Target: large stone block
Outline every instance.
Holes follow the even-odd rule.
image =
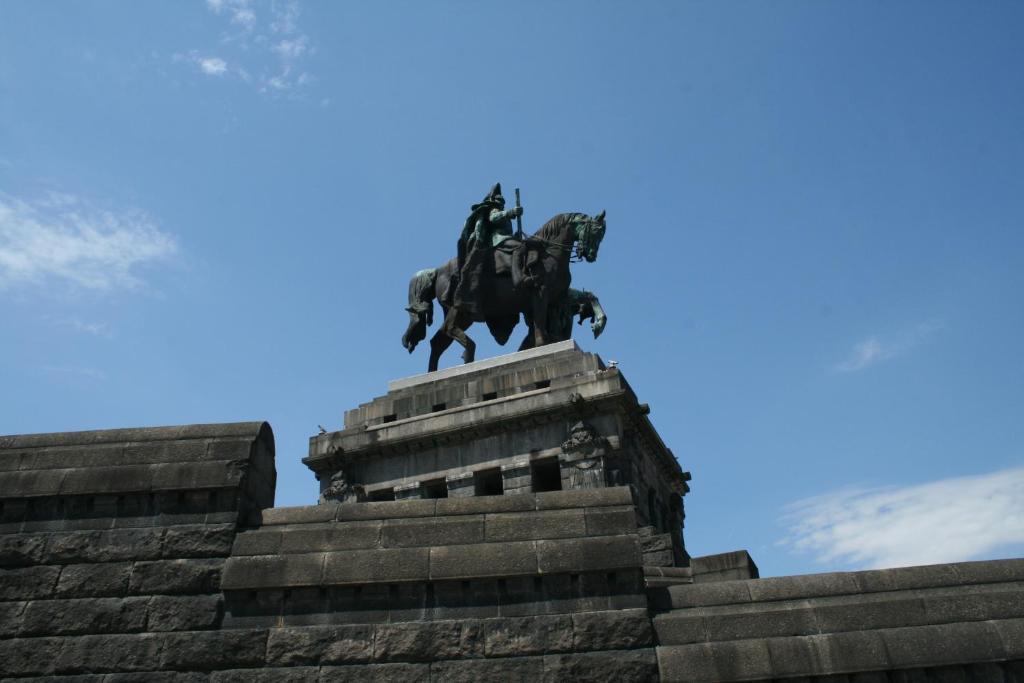
[[[55,672],[66,674],[108,672],[124,672],[160,670],[161,653],[164,649],[163,636],[155,634],[111,634],[109,635],[93,635],[65,638],[56,661]]]
[[[380,543],[382,522],[375,520],[362,522],[335,523],[328,525],[320,525],[310,528],[292,528],[282,533],[280,552],[285,554],[298,553],[310,553],[377,548]]]
[[[484,641],[483,630],[478,621],[437,621],[433,622],[416,622],[376,625],[373,656],[376,661],[428,661],[448,659],[480,657],[484,655]]]
[[[488,514],[485,519],[486,529],[486,541],[497,542],[578,537],[587,535],[584,510],[579,509],[519,513]]]
[[[621,486],[615,487],[545,492],[535,494],[537,510],[543,510],[585,507],[598,507],[632,505],[633,501],[630,487]]]
[[[658,642],[662,645],[680,645],[708,641],[707,633],[704,627],[703,618],[698,610],[687,610],[680,613],[666,613],[655,616],[653,624],[658,636]]]
[[[28,602],[0,602],[0,638],[11,638],[16,636],[22,631],[22,617]]]
[[[592,571],[637,567],[641,565],[636,536],[609,536],[575,539],[551,540],[537,540],[538,570],[542,573],[554,573]]]
[[[436,500],[436,516],[532,511],[536,508],[534,495],[514,494],[498,496],[482,496],[452,497]]]
[[[60,572],[60,567],[38,566],[9,569],[0,569],[0,600],[28,600],[52,597]]]
[[[357,584],[377,582],[420,581],[426,580],[429,575],[428,559],[430,550],[426,548],[390,548],[392,549],[358,550],[327,553],[323,573],[323,584],[328,585]]]
[[[526,574],[536,574],[538,570],[537,553],[533,542],[510,542],[438,547],[430,548],[430,579],[441,579],[468,578],[496,576],[510,576]]]
[[[544,675],[542,680],[548,683],[563,683],[567,681],[586,681],[596,683],[647,683],[658,680],[658,663],[653,649],[544,655]]]
[[[321,585],[326,554],[322,553],[300,555],[283,555],[231,557],[225,563],[221,586],[223,590],[236,590]]]
[[[316,626],[272,629],[269,633],[267,644],[267,662],[269,666],[300,666],[326,664],[339,664],[369,662],[373,658],[374,627],[370,625],[347,625],[343,626]]]
[[[320,670],[320,683],[424,683],[433,680],[430,675],[430,665],[425,663],[392,663],[390,664],[376,664],[341,666],[323,666]]]
[[[208,683],[317,683],[320,679],[320,668],[316,666],[297,666],[293,667],[270,667],[258,669],[236,669],[224,671],[214,671],[209,674]]]
[[[435,513],[436,500],[432,499],[354,503],[342,504],[337,507],[337,521],[351,521],[375,519],[387,519],[425,517],[433,517]]]
[[[212,559],[183,559],[181,560],[166,560],[135,563],[129,581],[129,594],[185,594],[210,593],[219,590],[223,561]]]
[[[148,598],[87,598],[67,600],[39,600],[28,603],[23,616],[22,636],[75,634],[126,633],[142,631],[146,626]]]
[[[219,595],[175,596],[157,595],[149,599],[146,626],[146,630],[151,632],[205,630],[219,627],[223,612],[223,598]]]
[[[82,531],[51,534],[45,553],[45,561],[57,564],[64,564],[119,561],[128,560],[155,560],[161,557],[164,529],[158,528],[140,528],[138,529],[115,529],[103,531]]]
[[[202,558],[225,557],[230,555],[236,532],[235,525],[231,524],[191,526],[172,528],[166,530],[163,537],[162,556],[166,558]]]
[[[867,600],[860,596],[853,596],[838,603],[815,604],[813,611],[820,633],[866,630],[923,624],[927,622],[924,605],[920,598],[913,598],[908,596],[904,599],[898,599],[906,593],[892,593],[893,599],[883,600]]]
[[[127,593],[129,580],[134,564],[130,562],[118,562],[116,563],[79,564],[64,565],[61,569],[55,592],[56,597],[70,597],[74,598],[87,597],[123,596]]]
[[[573,635],[573,646],[576,651],[630,649],[651,647],[654,643],[654,632],[646,609],[633,609],[577,613],[572,615]]]
[[[182,670],[187,671],[255,667],[264,665],[267,639],[267,632],[263,630],[227,630],[225,631],[199,631],[162,634],[164,645],[160,658],[160,669]]]
[[[383,547],[407,547],[452,545],[484,542],[484,519],[483,515],[461,515],[463,516],[388,520],[382,528],[381,543]]]
[[[517,657],[562,652],[573,651],[573,623],[570,615],[544,615],[529,617],[486,619],[481,622],[485,640],[485,653],[487,657]]]
[[[339,506],[333,504],[307,506],[271,508],[260,510],[260,523],[262,527],[285,525],[291,525],[329,522],[334,520]]]
[[[817,574],[767,578],[745,581],[753,601],[763,601],[788,600],[828,596],[857,594],[861,591],[853,573],[823,573]]]
[[[236,556],[265,555],[279,554],[283,538],[283,532],[276,528],[271,527],[271,530],[259,529],[238,533],[235,537],[231,551],[231,555]]]
[[[4,676],[15,676],[34,677],[52,674],[56,668],[57,661],[63,649],[70,639],[59,637],[47,637],[45,638],[19,638],[0,640],[0,673]]]
[[[628,534],[637,532],[637,520],[636,509],[631,505],[618,506],[586,508],[586,531],[588,535],[595,536]]]
[[[0,567],[10,567],[31,565],[41,563],[44,556],[44,551],[48,538],[46,534],[10,534],[0,535]]]
[[[430,665],[431,681],[438,683],[479,683],[485,681],[501,681],[507,683],[533,683],[543,680],[544,672],[544,658],[539,656],[495,659],[455,660],[435,662]]]
[[[888,629],[880,632],[892,666],[899,668],[947,664],[959,664],[983,661],[992,661],[1004,658],[1004,648],[997,630],[987,622],[972,622],[940,625]]]
[[[705,614],[704,621],[705,628],[709,641],[732,640],[786,636],[812,635],[818,632],[814,610],[795,606],[781,609],[767,607],[750,611],[719,614]]]

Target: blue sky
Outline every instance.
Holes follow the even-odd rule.
[[[399,344],[409,275],[450,258],[466,211],[496,181],[522,188],[528,230],[560,211],[608,212],[608,232],[598,262],[574,266],[574,282],[599,294],[610,319],[599,341],[578,327],[579,344],[619,363],[666,441],[694,477],[687,501],[687,546],[695,556],[747,547],[765,575],[1024,555],[1024,5],[998,2],[336,3],[199,0],[173,3],[4,2],[0,13],[0,434],[266,418],[278,438],[279,506],[314,503],[316,483],[299,461],[319,424],[339,429],[343,411],[385,391],[387,380],[425,371],[426,347],[408,356]],[[482,328],[472,330],[482,357],[503,351]]]

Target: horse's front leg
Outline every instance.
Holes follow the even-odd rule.
[[[453,338],[446,333],[443,326],[432,337],[430,343],[431,351],[428,366],[428,372],[435,372],[438,368],[439,360],[444,351],[453,343]]]
[[[475,342],[466,334],[465,329],[469,327],[473,321],[470,316],[463,314],[453,308],[450,313],[446,318],[443,329],[449,337],[463,346],[464,350],[462,357],[465,363],[470,363],[474,361],[475,357]]]

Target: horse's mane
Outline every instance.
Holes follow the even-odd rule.
[[[542,226],[533,236],[533,237],[550,241],[556,239],[564,228],[566,224],[581,214],[574,212],[557,214],[553,217]]]

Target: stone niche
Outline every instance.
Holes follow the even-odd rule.
[[[649,406],[640,402],[620,371],[569,341],[390,382],[387,394],[346,412],[343,430],[311,437],[307,464],[318,478],[323,502],[351,502],[500,495],[621,486],[630,487],[640,520],[651,539],[669,537],[669,543],[647,543],[644,564],[668,566],[687,564],[682,536],[683,500],[689,478],[648,420]]]

